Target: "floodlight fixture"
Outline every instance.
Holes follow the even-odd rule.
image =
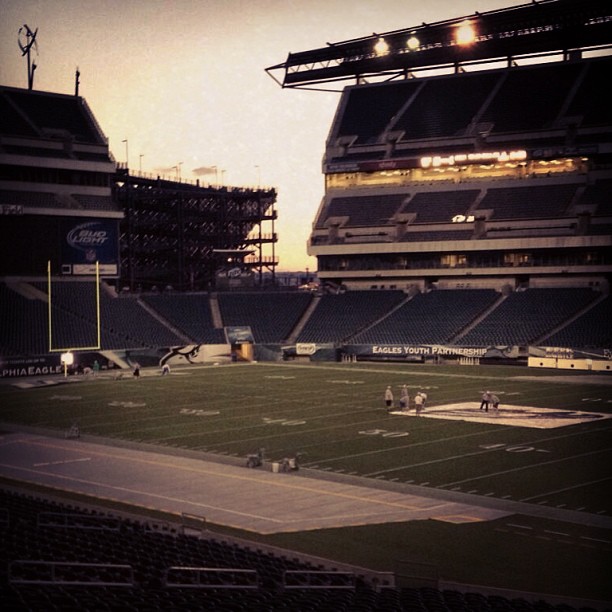
[[[389,54],[389,45],[383,37],[379,37],[377,41],[374,46],[374,50],[376,55],[380,57]]]
[[[415,35],[416,34],[412,33],[411,34],[406,43],[406,45],[409,50],[414,51],[418,49],[420,45],[420,41],[419,40]]]
[[[458,45],[469,45],[476,41],[476,33],[475,29],[473,25],[470,21],[464,21],[457,25],[455,40]]]

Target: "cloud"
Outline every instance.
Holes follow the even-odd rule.
[[[197,176],[200,176],[216,174],[217,170],[218,169],[214,166],[210,167],[204,166],[200,167],[199,167],[192,170],[192,173]]]
[[[177,165],[172,167],[158,167],[154,169],[154,172],[161,175],[176,173],[177,169]]]

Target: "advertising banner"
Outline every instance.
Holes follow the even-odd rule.
[[[345,354],[378,359],[393,359],[416,360],[428,359],[438,357],[463,357],[486,358],[516,358],[520,357],[519,346],[502,346],[476,347],[443,345],[375,344],[371,345],[345,345],[342,350]]]
[[[67,218],[62,220],[61,226],[62,238],[62,270],[64,274],[89,275],[95,272],[95,263],[99,261],[100,273],[111,275],[118,273],[119,234],[118,227],[118,221],[114,219],[99,219]]]
[[[254,343],[254,337],[250,326],[225,326],[225,333],[228,344],[233,344]]]
[[[60,355],[53,357],[48,356],[30,357],[18,357],[0,358],[0,378],[10,378],[47,375],[54,374],[61,374],[63,371],[63,367],[60,361]]]
[[[586,349],[582,348],[578,349],[569,347],[553,347],[529,346],[529,356],[536,357],[560,359],[589,359],[612,360],[612,348],[593,348]]]

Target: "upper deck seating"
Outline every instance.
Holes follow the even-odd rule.
[[[405,132],[401,140],[448,137],[463,134],[473,118],[486,99],[500,75],[488,73],[466,73],[452,78],[446,76],[429,79],[392,127],[395,130]],[[453,100],[453,112],[442,112],[441,101]]]
[[[580,127],[610,126],[612,122],[612,107],[607,96],[602,95],[602,83],[606,81],[612,72],[612,58],[608,57],[591,60],[586,69],[586,73],[570,102],[566,111],[565,116],[577,118]]]
[[[98,210],[104,210],[115,211],[119,210],[119,205],[113,201],[112,196],[100,196],[80,194],[73,194],[73,198],[85,209]]]
[[[44,134],[46,130],[60,130],[71,135],[76,141],[101,143],[100,138],[88,114],[85,112],[80,97],[59,95],[26,90],[5,90],[4,95],[12,101],[20,110],[30,124],[36,127],[37,131]]]
[[[347,96],[346,102],[336,137],[357,135],[357,143],[364,144],[375,142],[390,121],[410,98],[421,84],[415,81],[405,81],[400,83],[394,83],[390,86],[385,84],[368,87],[357,87],[348,89],[344,95]]]
[[[11,190],[2,189],[0,192],[0,204],[17,205],[25,207],[40,208],[55,208],[62,207],[62,204],[56,199],[54,194],[50,192],[27,191]]]
[[[580,64],[564,63],[513,68],[506,71],[504,80],[480,119],[481,122],[493,124],[493,133],[539,130],[545,127],[552,127],[568,95],[582,68]]]
[[[35,137],[39,135],[36,130],[17,109],[3,93],[0,93],[0,134],[17,135],[27,137]]]

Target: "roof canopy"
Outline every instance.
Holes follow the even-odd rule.
[[[508,8],[466,16],[389,32],[373,34],[362,38],[328,44],[324,48],[289,54],[285,62],[265,69],[282,87],[305,88],[321,84],[354,79],[358,81],[374,75],[392,78],[428,67],[440,67],[528,55],[534,55],[606,46],[612,44],[612,7],[609,0],[543,0]],[[282,80],[273,75],[278,71],[284,72]]]

